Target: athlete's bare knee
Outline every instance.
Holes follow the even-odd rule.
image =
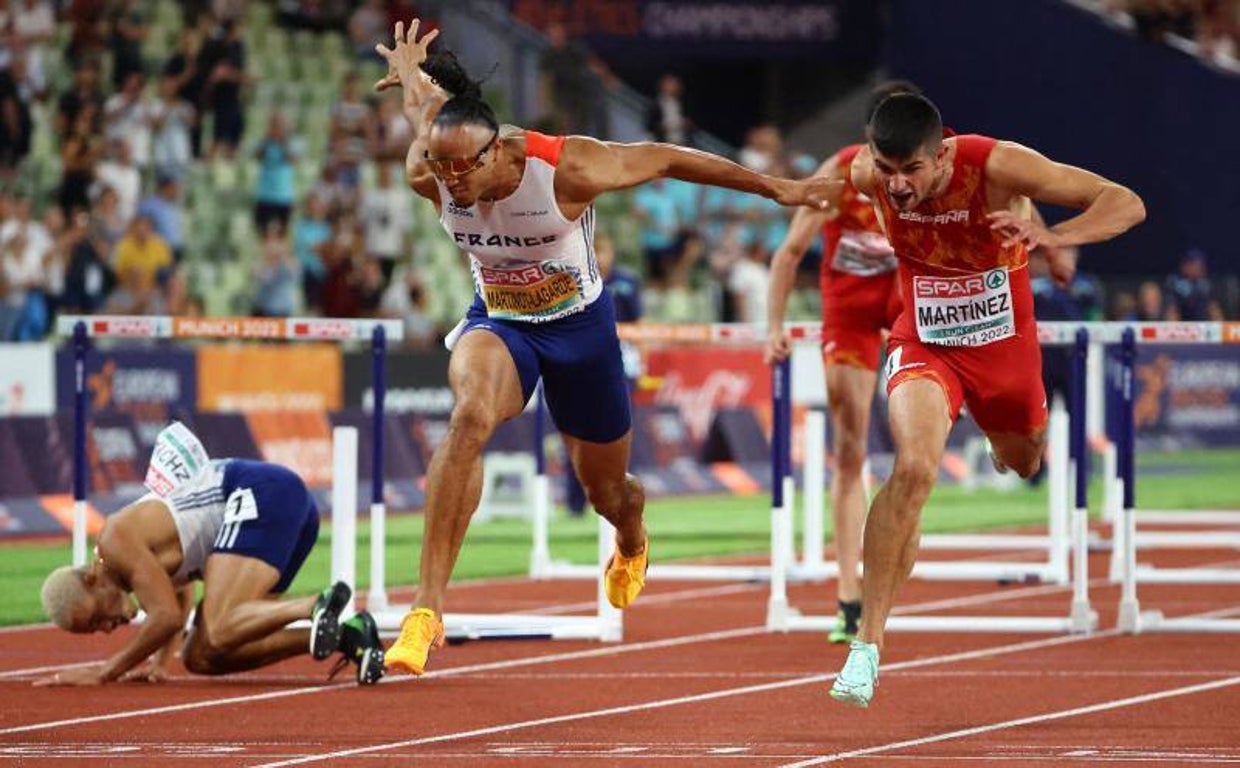
[[[201,675],[215,675],[224,674],[224,668],[221,662],[223,654],[219,649],[212,647],[204,637],[202,632],[198,629],[190,638],[183,648],[182,657],[182,663],[189,672]]]
[[[457,403],[452,412],[447,439],[459,448],[481,451],[495,430],[498,421],[493,409],[478,400],[468,399]]]
[[[1037,451],[1028,451],[1021,454],[1013,463],[1009,464],[1010,468],[1018,474],[1021,478],[1028,479],[1037,473],[1041,466],[1041,452]]]
[[[906,455],[897,456],[890,483],[891,491],[900,497],[900,501],[920,504],[929,494],[937,480],[938,474],[937,464],[930,456]]]
[[[620,480],[611,479],[587,483],[583,483],[590,504],[598,513],[614,525],[617,525],[635,511],[639,512],[644,506],[644,490],[640,482],[636,477],[627,474]]]
[[[858,477],[863,470],[866,454],[866,446],[864,438],[860,439],[853,435],[842,435],[836,442],[834,448],[836,467],[836,471],[845,477]]]

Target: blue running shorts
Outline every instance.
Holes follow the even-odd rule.
[[[467,312],[461,335],[481,328],[495,334],[504,342],[516,365],[526,403],[532,395],[541,374],[547,407],[557,427],[563,434],[592,443],[610,443],[624,436],[631,427],[630,398],[615,324],[614,309],[610,295],[604,290],[597,299],[584,310],[560,319],[539,323],[490,319],[481,299],[477,296]]]
[[[224,469],[223,491],[226,498],[223,524],[216,539],[213,551],[255,558],[272,565],[281,575],[272,592],[281,593],[287,590],[317,540],[319,525],[317,508],[302,479],[289,469],[275,464],[237,459],[228,461]]]

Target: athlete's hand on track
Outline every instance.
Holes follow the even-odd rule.
[[[168,679],[168,672],[164,665],[153,661],[151,661],[126,673],[118,679],[122,682],[130,682],[161,683]]]
[[[61,686],[97,686],[103,683],[102,674],[102,665],[95,665],[63,670],[47,677],[35,681],[34,687]]]
[[[396,22],[394,30],[394,48],[389,48],[381,43],[376,45],[375,50],[388,62],[388,73],[373,85],[376,91],[382,91],[388,88],[399,86],[406,79],[415,73],[420,64],[426,60],[428,45],[440,34],[437,29],[429,31],[418,41],[417,36],[420,20],[415,18],[410,23],[406,34],[403,22]]]
[[[843,185],[843,180],[830,180],[824,177],[815,176],[799,180],[782,180],[775,200],[779,203],[786,206],[806,206],[819,210],[825,210],[829,208]]]
[[[769,365],[785,360],[791,355],[791,345],[787,332],[782,327],[777,330],[772,330],[768,334],[764,349],[764,362]]]

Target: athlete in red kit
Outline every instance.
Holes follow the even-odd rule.
[[[1108,240],[1144,220],[1144,204],[1134,192],[1089,171],[1058,163],[1018,144],[975,135],[943,138],[939,110],[924,96],[900,93],[882,101],[870,121],[867,144],[851,165],[855,188],[873,199],[888,239],[898,257],[903,306],[892,332],[886,369],[890,427],[897,451],[894,471],[871,505],[864,536],[863,621],[848,658],[831,691],[833,699],[868,707],[876,684],[884,627],[897,591],[910,572],[916,557],[921,509],[934,484],[950,428],[964,402],[990,440],[998,462],[1027,477],[1038,470],[1044,448],[1047,411],[1027,264],[1029,249],[1047,246],[1053,276],[1065,280],[1075,268],[1066,247]],[[1030,215],[1030,200],[1078,209],[1081,214],[1048,228]]]
[[[852,144],[838,151],[819,168],[815,175],[843,182],[838,195],[827,211],[799,209],[772,260],[768,307],[767,363],[788,358],[792,348],[783,326],[787,301],[799,262],[820,230],[824,243],[820,279],[822,302],[822,344],[834,466],[831,485],[831,504],[837,565],[837,621],[828,638],[835,644],[854,640],[862,612],[860,566],[862,539],[867,503],[863,476],[871,411],[883,339],[899,312],[900,302],[895,255],[881,227],[871,201],[851,184],[851,164],[864,144]],[[866,121],[882,100],[895,93],[920,91],[907,81],[892,81],[874,89]]]

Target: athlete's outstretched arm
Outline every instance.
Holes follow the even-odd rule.
[[[813,178],[799,181],[757,173],[722,157],[697,150],[661,143],[640,143],[626,144],[601,141],[590,137],[570,136],[565,144],[555,182],[557,193],[565,200],[577,203],[589,203],[602,193],[628,188],[659,178],[672,178],[695,183],[728,188],[764,196],[785,205],[805,205],[817,208],[826,208],[831,183],[822,178]]]
[[[438,188],[425,161],[425,149],[431,123],[449,96],[419,67],[427,58],[427,47],[438,35],[438,30],[433,30],[417,40],[419,20],[413,19],[406,34],[403,22],[396,22],[394,33],[394,47],[390,49],[383,44],[377,44],[375,50],[388,62],[389,73],[374,85],[378,92],[398,85],[402,90],[402,110],[411,127],[413,138],[406,157],[405,169],[407,182],[420,195],[438,204]]]
[[[986,166],[987,180],[1017,195],[1024,195],[1035,201],[1079,209],[1083,213],[1049,228],[1022,218],[1010,211],[999,211],[989,214],[993,227],[1008,236],[1006,243],[1024,242],[1030,248],[1042,245],[1064,247],[1104,241],[1119,235],[1145,219],[1145,208],[1141,198],[1130,189],[1089,171],[1053,161],[1027,147],[1011,142],[1000,142],[991,153]]]
[[[809,247],[824,225],[838,210],[839,194],[842,184],[833,188],[828,201],[829,208],[822,210],[800,208],[795,213],[786,236],[772,257],[768,295],[768,328],[765,356],[767,364],[784,359],[790,354],[790,345],[783,327],[788,297],[795,281],[797,268]],[[838,182],[842,182],[842,172],[833,156],[824,163],[813,176]]]

